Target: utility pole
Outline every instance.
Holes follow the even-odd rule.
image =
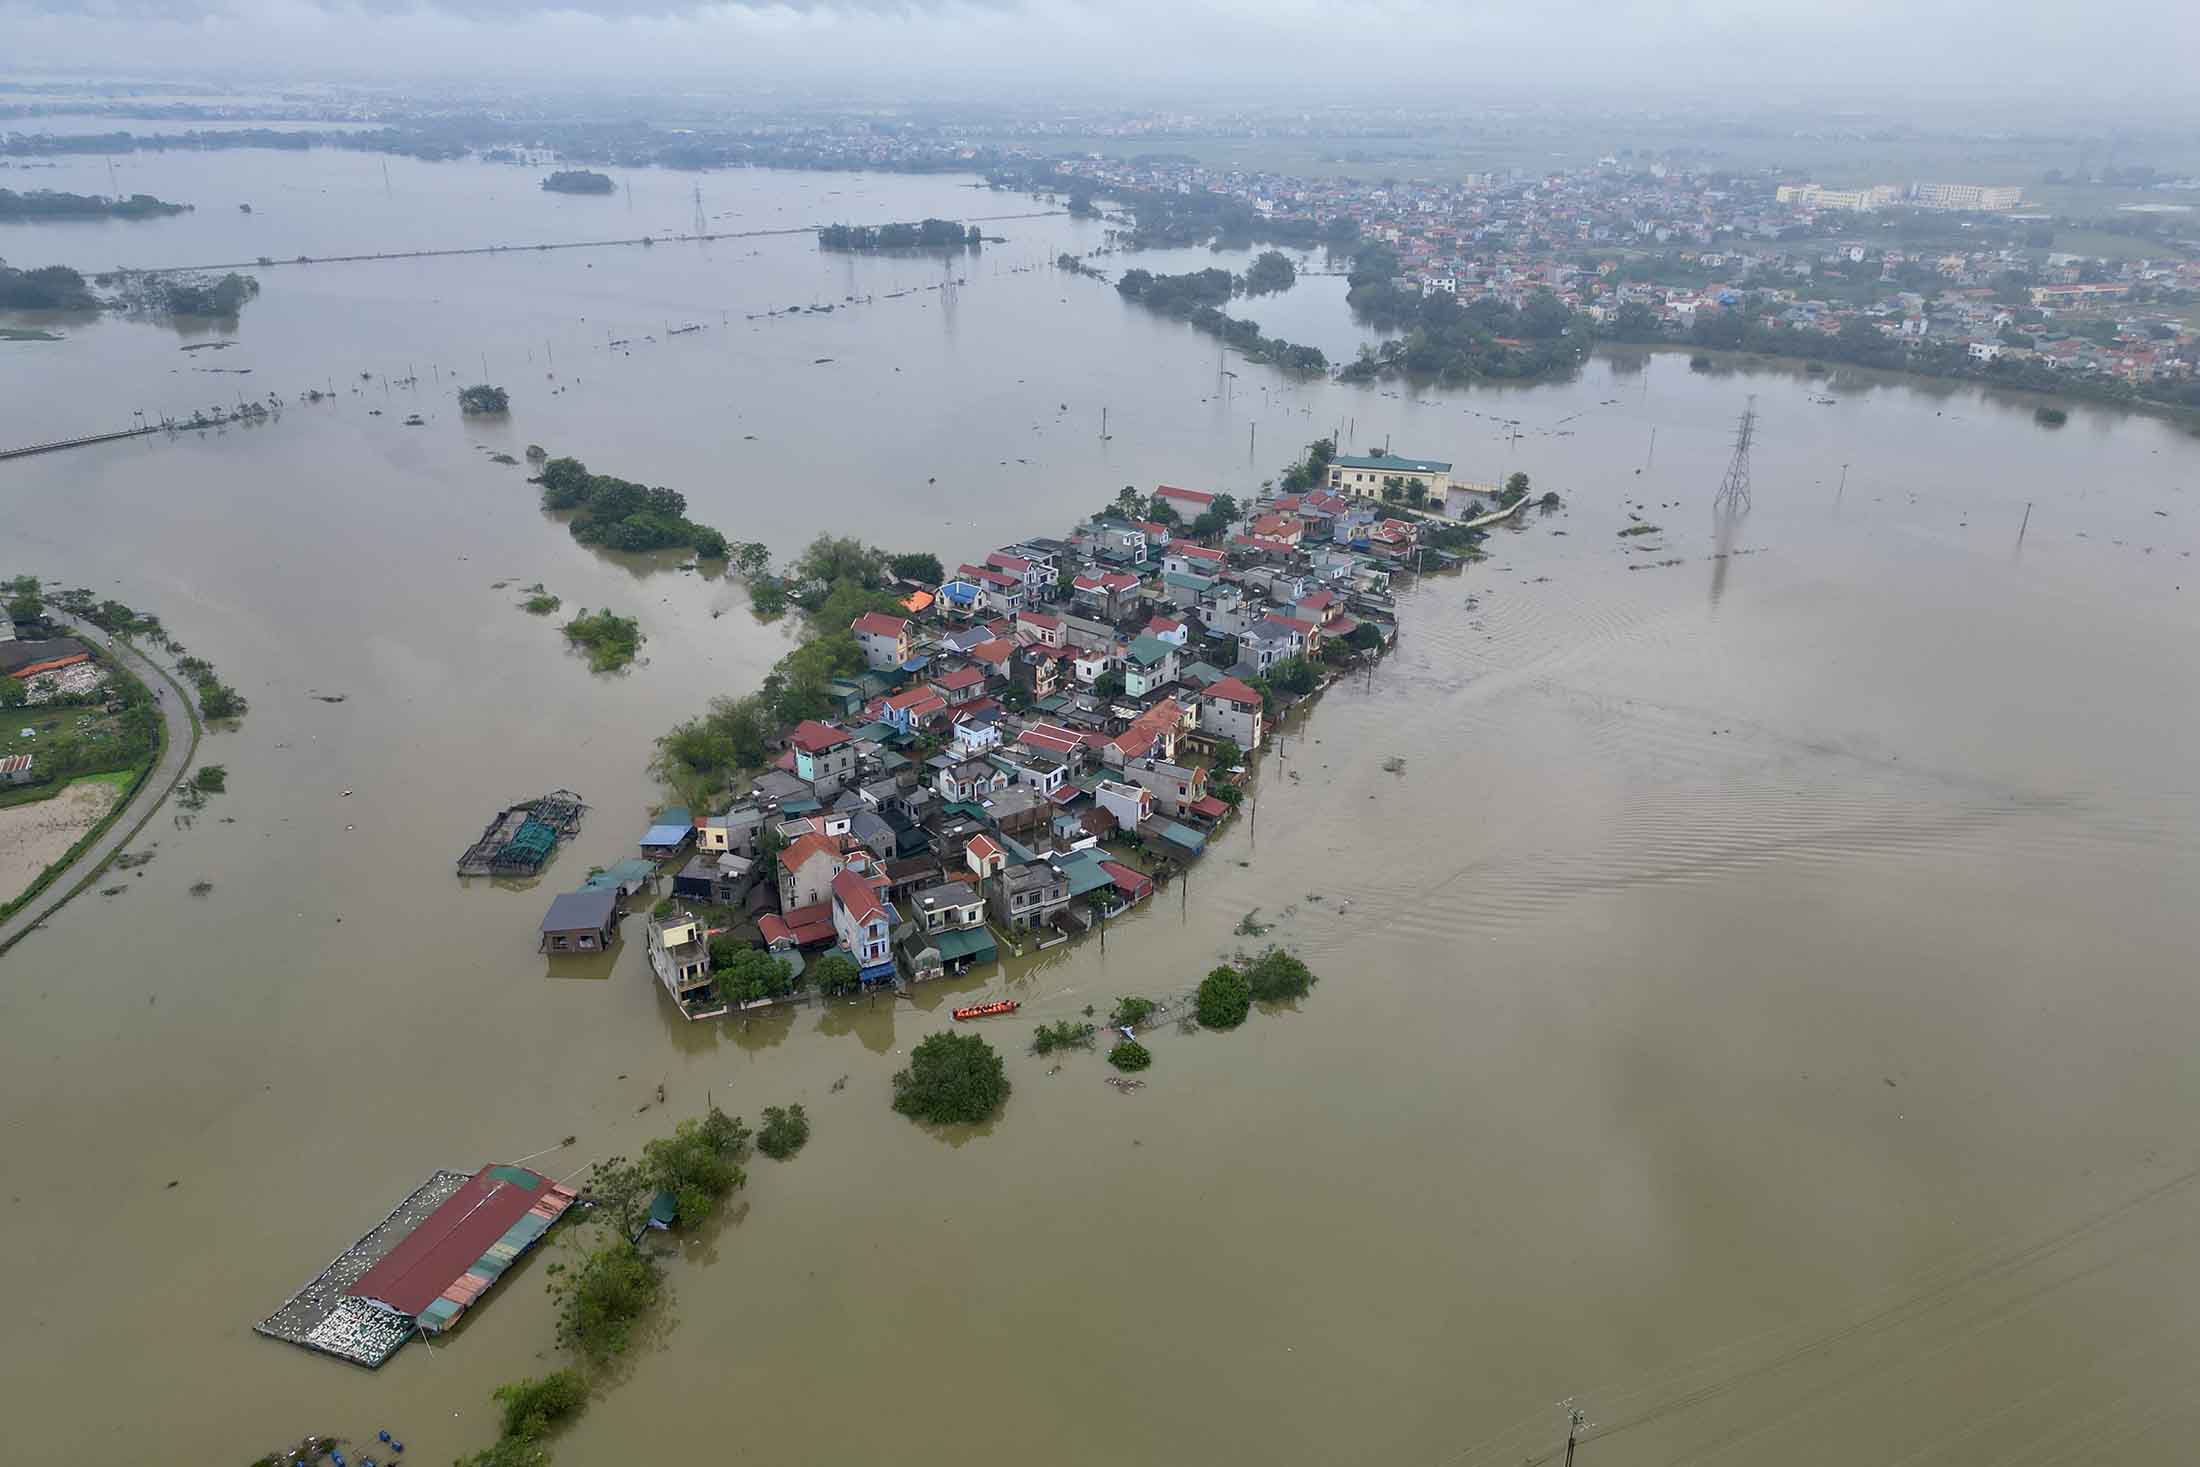
[[[1575,1454],[1579,1433],[1586,1420],[1585,1412],[1577,1406],[1569,1406],[1567,1410],[1569,1427],[1566,1444],[1565,1467],[1573,1467]]]
[[[1248,450],[1249,462],[1257,462],[1256,444],[1257,440],[1257,423],[1249,424],[1249,445]]]
[[[1649,467],[1654,460],[1654,452],[1656,432],[1654,425],[1650,432],[1649,449],[1646,455],[1645,468]]]
[[[2023,519],[2020,525],[2020,532],[2017,544],[2021,547],[2029,521],[2029,517],[2034,503],[2029,500],[2026,505]]]
[[[1845,463],[1841,466],[1841,475],[1837,493],[1836,508],[1840,506],[1845,490],[1845,485],[1849,464]]]

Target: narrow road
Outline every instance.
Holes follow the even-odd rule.
[[[161,759],[121,814],[80,856],[30,903],[0,925],[0,955],[4,953],[71,898],[105,863],[129,844],[181,780],[196,754],[199,733],[190,716],[187,689],[170,671],[127,644],[118,643],[106,650],[161,696],[156,703],[164,719],[167,732]],[[85,640],[105,646],[105,634],[56,612],[52,619],[67,626]]]

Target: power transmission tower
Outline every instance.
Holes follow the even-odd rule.
[[[1755,422],[1754,394],[1740,419],[1732,457],[1714,501],[1715,513],[1736,514],[1745,513],[1751,508],[1751,495],[1749,458]]]

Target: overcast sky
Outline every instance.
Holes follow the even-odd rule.
[[[1,66],[43,69],[286,68],[326,75],[583,75],[611,83],[702,77],[730,91],[761,83],[815,90],[874,84],[901,95],[966,96],[975,85],[1031,97],[1068,85],[1080,96],[1144,101],[1204,85],[1283,97],[1284,84],[1310,89],[1308,98],[1413,101],[1415,86],[1461,101],[1536,87],[1678,93],[1713,89],[1770,100],[1852,91],[1859,97],[2002,99],[2017,115],[2087,96],[2134,107],[2150,99],[2190,112],[2200,49],[2200,0],[2131,0],[2108,8],[2048,0],[1825,0],[1807,5],[1745,0],[784,0],[727,4],[656,0],[0,0]]]

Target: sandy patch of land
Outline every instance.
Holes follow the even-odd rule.
[[[114,806],[123,790],[105,780],[74,784],[51,799],[0,810],[0,892],[7,900],[19,895],[51,863],[60,858]]]

